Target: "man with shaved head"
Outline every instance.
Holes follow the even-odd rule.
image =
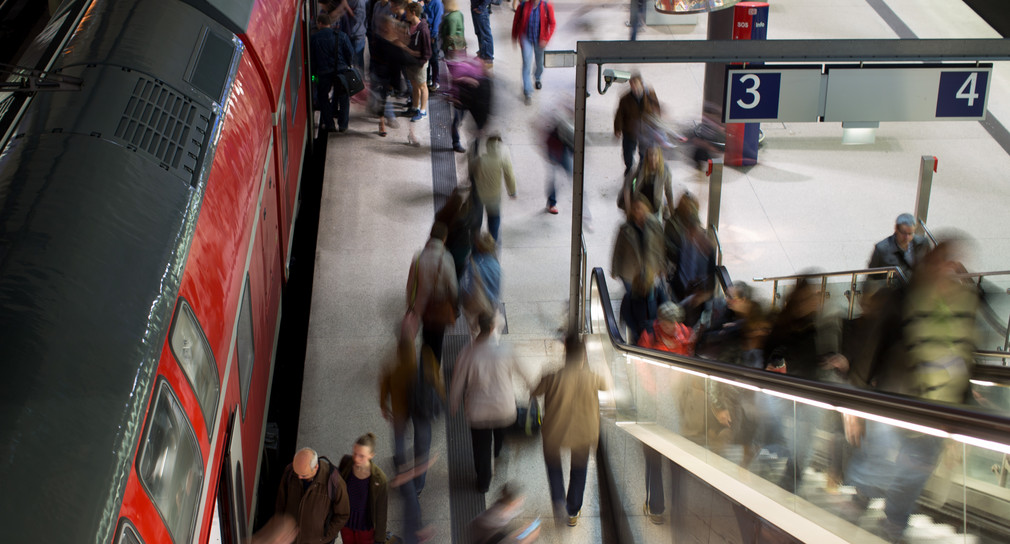
[[[320,458],[312,448],[302,448],[295,455],[292,463],[287,466],[282,476],[277,496],[275,515],[288,515],[294,518],[298,525],[298,535],[294,542],[298,544],[319,543],[328,543],[334,541],[349,517],[349,503],[345,483],[333,465],[325,457]]]

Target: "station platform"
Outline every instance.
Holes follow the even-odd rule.
[[[864,268],[874,243],[892,233],[896,215],[913,210],[920,156],[939,157],[928,218],[932,231],[955,226],[978,242],[964,262],[969,270],[1005,270],[1010,241],[1002,220],[1010,203],[1010,189],[1003,173],[1010,170],[1010,156],[992,130],[975,121],[938,123],[881,123],[874,145],[842,146],[839,123],[763,124],[766,139],[756,167],[724,169],[720,234],[725,264],[735,279],[792,274],[806,269],[841,270]],[[381,369],[393,356],[410,262],[426,241],[434,213],[452,185],[466,182],[465,155],[453,153],[445,139],[449,122],[434,92],[429,117],[415,124],[421,147],[407,145],[407,118],[384,138],[377,135],[377,120],[352,101],[349,131],[326,137],[327,153],[297,444],[338,460],[367,431],[378,435],[377,464],[392,476],[392,430],[379,412],[377,380]],[[543,155],[543,132],[554,111],[574,103],[574,69],[547,69],[531,106],[522,104],[519,49],[509,41],[512,13],[506,1],[491,15],[495,44],[495,120],[491,121],[509,147],[518,181],[518,199],[503,201],[500,254],[507,333],[502,336],[532,378],[562,365],[561,331],[567,323],[571,214],[571,183],[559,186],[558,216],[546,213],[545,180],[551,171]],[[964,4],[942,0],[774,0],[769,18],[768,39],[821,38],[975,38],[999,36]],[[623,172],[620,143],[612,134],[613,113],[626,86],[617,85],[601,97],[594,89],[588,103],[585,205],[590,217],[584,224],[589,267],[609,268],[614,235],[624,216],[614,205]],[[602,518],[595,460],[591,460],[584,508],[576,528],[549,522],[551,508],[539,437],[509,436],[485,501],[490,504],[505,481],[520,481],[527,497],[524,516],[546,520],[540,542],[608,542],[607,524]],[[438,455],[420,500],[424,522],[437,530],[432,542],[460,542],[453,504],[453,495],[477,492],[450,478],[453,436],[445,416],[433,424],[432,453]],[[578,40],[627,40],[628,3],[556,2],[558,29],[547,49],[574,49]],[[703,64],[626,66],[640,70],[647,85],[655,87],[668,123],[686,125],[701,117]],[[1010,70],[1000,62],[994,69],[988,107],[994,120],[1010,124]],[[705,215],[708,179],[687,160],[670,160],[676,196],[686,189],[699,197]],[[696,24],[645,28],[639,32],[639,40],[705,39],[707,17],[700,16]],[[401,509],[395,493],[390,492],[389,529],[399,535]],[[457,179],[432,164],[452,160]],[[471,53],[476,43],[470,18],[465,17]],[[457,329],[448,334],[463,343],[466,335]],[[525,386],[517,383],[517,396],[526,399]],[[619,283],[611,281],[611,293],[620,293]]]

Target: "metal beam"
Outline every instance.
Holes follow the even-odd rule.
[[[675,41],[583,41],[576,44],[579,64],[720,62],[733,63],[758,62],[818,62],[907,61],[987,61],[1010,60],[1010,39],[933,39],[925,40],[868,39],[864,40],[800,40],[722,41],[693,40]]]

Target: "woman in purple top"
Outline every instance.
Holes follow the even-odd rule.
[[[352,455],[346,455],[341,459],[338,469],[346,484],[350,505],[350,517],[341,531],[341,539],[344,544],[369,544],[386,542],[387,501],[387,491],[388,485],[386,477],[382,470],[371,461],[374,457],[375,436],[372,432],[359,437],[355,443]]]

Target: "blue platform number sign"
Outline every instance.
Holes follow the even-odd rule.
[[[985,94],[987,89],[988,71],[949,71],[940,73],[940,77],[936,109],[936,117],[984,117]]]
[[[778,117],[779,96],[781,83],[781,73],[773,72],[759,72],[755,73],[733,73],[731,87],[730,118],[735,120],[758,119],[773,119]]]

